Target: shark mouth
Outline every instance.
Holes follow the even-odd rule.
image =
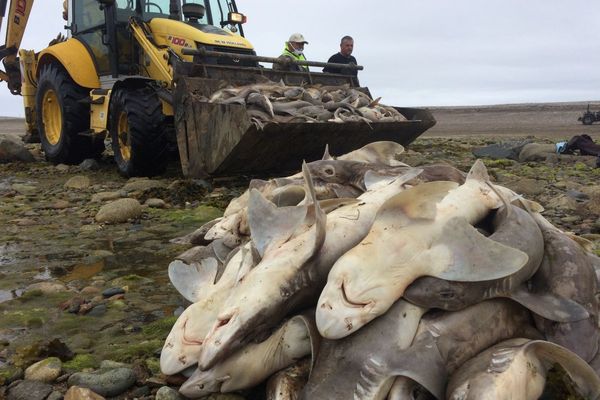
[[[347,293],[345,286],[345,281],[343,281],[340,288],[342,298],[345,304],[346,305],[353,308],[362,308],[366,307],[372,303],[373,302],[356,302],[349,299]]]
[[[182,330],[182,340],[184,344],[189,345],[195,345],[200,346],[205,342],[201,339],[197,339],[189,337],[186,334],[187,322],[188,324],[189,319],[185,319],[187,320],[183,323]]]

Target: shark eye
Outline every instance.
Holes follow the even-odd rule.
[[[329,166],[327,167],[325,167],[323,171],[325,175],[332,176],[336,175],[335,174],[335,169],[333,167]]]

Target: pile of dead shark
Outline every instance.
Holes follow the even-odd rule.
[[[179,391],[187,397],[198,398],[214,393],[237,391],[265,383],[266,399],[481,399],[510,398],[537,399],[545,390],[547,370],[560,364],[581,396],[594,399],[600,397],[600,364],[596,268],[600,263],[585,240],[559,230],[542,216],[542,206],[490,181],[484,164],[477,160],[467,175],[449,165],[430,165],[413,168],[396,160],[403,148],[395,143],[377,142],[333,160],[326,151],[325,159],[302,165],[302,172],[285,178],[252,181],[247,192],[230,202],[223,217],[208,223],[186,238],[196,245],[169,265],[170,282],[192,304],[180,315],[167,338],[161,354],[161,371],[168,375],[182,374],[187,379]]]

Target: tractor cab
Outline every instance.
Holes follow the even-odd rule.
[[[187,59],[180,51],[184,48],[196,49],[199,45],[213,46],[222,42],[225,48],[238,48],[245,53],[254,54],[251,45],[243,37],[242,24],[246,18],[237,11],[236,3],[231,0],[139,0],[70,0],[68,10],[68,28],[72,35],[85,45],[94,61],[99,77],[117,78],[124,76],[152,76],[152,72],[144,70],[140,57],[144,57],[144,52],[132,35],[131,22],[136,20],[144,30],[144,34],[154,45],[170,47],[178,58]]]

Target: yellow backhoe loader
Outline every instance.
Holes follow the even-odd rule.
[[[356,76],[311,72],[288,72],[266,67],[258,63],[279,63],[278,59],[257,56],[250,42],[244,37],[242,24],[247,17],[238,12],[235,0],[68,0],[63,3],[63,17],[67,20],[68,37],[60,36],[39,52],[19,49],[34,0],[0,0],[0,28],[5,15],[7,23],[6,43],[0,49],[5,71],[0,70],[0,80],[6,81],[11,93],[23,96],[27,132],[39,136],[46,159],[54,163],[77,163],[86,158],[99,156],[104,149],[104,138],[110,137],[117,166],[124,176],[160,174],[165,168],[169,146],[177,146],[184,175],[192,177],[278,170],[297,169],[302,159],[311,160],[320,158],[327,143],[334,153],[346,152],[376,140],[391,140],[407,145],[436,122],[427,109],[395,108],[408,120],[399,122],[366,122],[361,120],[313,123],[295,120],[256,124],[244,104],[207,102],[217,91],[229,86],[242,86],[270,81],[288,85],[323,85],[355,88],[369,95],[368,89],[359,87]],[[325,63],[305,61],[304,65],[324,67]]]

